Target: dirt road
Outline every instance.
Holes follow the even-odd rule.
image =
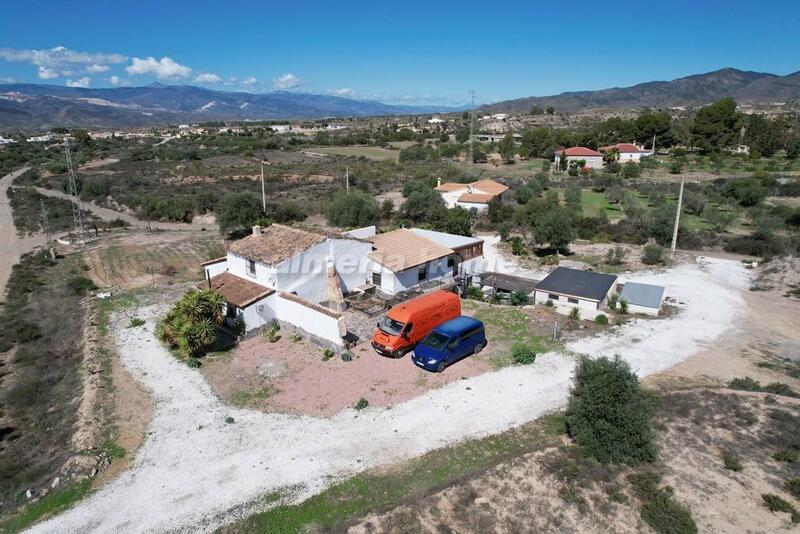
[[[121,212],[100,206],[93,202],[84,202],[84,208],[105,221],[111,221],[120,219],[132,226],[144,228],[148,226],[147,222],[140,219],[129,213]],[[191,223],[183,223],[152,221],[150,223],[150,228],[175,231],[194,230],[217,230],[217,224],[209,220],[205,220],[201,217],[196,217]],[[66,200],[73,201],[73,197],[62,192],[45,188],[37,187],[34,189],[42,195]]]
[[[17,263],[22,255],[33,250],[37,247],[45,244],[45,237],[41,234],[24,237],[19,237],[14,226],[11,207],[7,192],[9,187],[14,179],[29,169],[23,168],[0,178],[0,298],[4,298],[6,284],[11,273],[12,266]]]
[[[145,328],[126,328],[130,317],[117,317],[112,328],[122,362],[152,394],[156,413],[132,468],[66,513],[34,527],[32,532],[146,532],[179,530],[210,531],[259,506],[259,496],[295,486],[291,500],[302,501],[341,478],[374,466],[393,463],[466,438],[497,433],[555,410],[566,402],[575,358],[560,353],[541,354],[533,366],[516,366],[459,381],[388,409],[346,410],[329,419],[306,416],[292,416],[233,408],[222,403],[199,372],[179,362],[152,336],[156,321],[167,303],[162,302],[137,309],[136,314],[147,321]],[[687,304],[685,309],[669,319],[632,322],[567,345],[569,353],[621,355],[643,376],[662,371],[708,346],[735,324],[744,304],[741,294],[749,286],[750,275],[739,263],[712,259],[700,264],[683,265],[657,274],[640,273],[638,280],[666,285],[668,294]],[[398,359],[397,365],[410,364]]]

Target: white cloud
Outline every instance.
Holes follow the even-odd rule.
[[[288,90],[295,89],[301,87],[303,83],[300,78],[291,73],[287,73],[282,75],[273,81],[273,85],[275,89],[282,90]]]
[[[17,80],[13,77],[9,76],[0,76],[0,83],[15,83],[16,81]]]
[[[218,83],[222,80],[219,76],[213,73],[204,73],[197,76],[194,81],[197,83]]]
[[[345,98],[356,98],[356,93],[353,89],[349,88],[342,88],[329,91],[329,94]]]
[[[122,84],[122,80],[118,77],[120,76],[112,75],[109,80],[112,85],[117,86],[121,85]]]
[[[43,66],[38,66],[38,77],[44,80],[51,79],[59,77],[59,73],[50,68]]]
[[[257,79],[255,77],[249,76],[251,77],[247,77],[240,82],[244,86],[251,86],[257,83]]]
[[[65,82],[67,87],[88,88],[91,81],[89,77],[83,77],[76,80],[69,79]]]
[[[101,73],[106,72],[111,69],[110,68],[110,67],[106,65],[101,65],[96,63],[86,67],[86,71],[93,74]]]
[[[168,57],[162,57],[159,61],[152,57],[145,58],[132,58],[132,64],[125,68],[130,75],[154,75],[160,79],[181,78],[187,78],[191,75],[192,71],[190,67],[177,63]]]
[[[128,59],[124,55],[113,53],[92,53],[72,50],[62,46],[42,50],[32,49],[25,50],[10,48],[0,48],[0,58],[13,62],[26,62],[37,66],[50,67],[61,67],[73,65],[101,65],[122,63]]]

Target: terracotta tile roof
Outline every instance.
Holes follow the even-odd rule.
[[[602,156],[599,152],[593,150],[585,147],[571,147],[556,152],[557,155],[564,154],[567,156],[574,156],[578,157],[585,156],[583,157]]]
[[[440,192],[450,192],[467,188],[468,184],[464,183],[456,183],[446,182],[448,183],[443,183],[434,189]]]
[[[375,248],[368,257],[394,272],[402,271],[454,253],[452,249],[447,248],[418,235],[407,229],[400,229],[377,235],[371,239]]]
[[[468,202],[473,203],[488,204],[497,195],[489,194],[465,193],[458,198],[458,202]]]
[[[324,235],[279,224],[273,224],[261,230],[261,235],[250,235],[229,245],[228,250],[234,254],[270,265],[275,265],[296,255],[313,246],[323,242],[328,238]]]
[[[274,293],[275,290],[258,284],[251,281],[232,274],[228,272],[224,272],[215,276],[210,279],[211,288],[222,294],[226,301],[235,306],[240,308],[244,308],[257,301]],[[201,289],[208,289],[208,282],[202,282],[196,286]]]
[[[485,179],[472,183],[471,185],[474,189],[478,189],[482,192],[492,195],[499,195],[510,189],[505,185],[490,179]]]
[[[600,152],[607,152],[615,148],[621,153],[647,153],[647,150],[643,150],[639,148],[633,144],[629,143],[618,143],[618,144],[601,147],[599,149]]]

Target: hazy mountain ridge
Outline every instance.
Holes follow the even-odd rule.
[[[38,129],[56,126],[75,126],[104,128],[144,126],[169,123],[227,120],[259,120],[415,114],[452,111],[457,109],[444,106],[404,106],[325,95],[288,92],[275,92],[263,94],[219,91],[186,85],[177,86],[156,84],[144,87],[82,88],[34,84],[0,84],[0,127],[31,129]]]
[[[551,106],[558,111],[575,111],[581,109],[615,109],[648,107],[659,108],[683,106],[700,106],[725,97],[732,97],[740,103],[755,104],[767,104],[773,102],[784,102],[800,100],[800,71],[785,76],[727,68],[707,73],[688,76],[670,81],[656,81],[646,82],[627,87],[617,87],[593,91],[566,92],[556,95],[513,99],[482,106],[482,110],[491,112],[514,111],[528,111],[534,104],[544,108]]]

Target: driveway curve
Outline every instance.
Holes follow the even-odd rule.
[[[558,353],[541,354],[534,365],[511,367],[454,383],[389,409],[347,410],[330,419],[264,413],[223,405],[199,372],[175,360],[152,336],[156,318],[164,309],[152,306],[136,310],[147,322],[145,328],[126,328],[127,317],[116,317],[112,332],[124,365],[150,390],[156,408],[148,435],[130,469],[67,512],[31,528],[32,532],[98,532],[211,531],[250,510],[262,495],[291,486],[302,487],[295,499],[302,500],[344,477],[371,467],[397,462],[464,439],[501,432],[564,406],[575,359]],[[741,292],[747,289],[750,275],[737,261],[709,260],[691,265],[683,265],[664,272],[638,275],[636,280],[666,285],[670,294],[685,304],[685,309],[671,318],[645,321],[636,320],[593,337],[568,344],[568,350],[595,356],[621,354],[642,376],[663,370],[699,351],[735,325],[743,303]],[[234,417],[234,422],[226,425],[226,417]],[[410,364],[399,359],[397,365]]]

